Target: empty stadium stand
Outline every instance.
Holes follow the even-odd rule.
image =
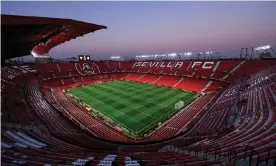
[[[196,63],[192,61],[180,61],[160,63],[154,62],[117,62],[63,63],[20,65],[6,65],[1,68],[1,96],[2,104],[1,165],[130,165],[194,165],[275,165],[276,115],[276,64],[274,60],[221,60],[219,61],[200,61]],[[87,114],[86,110],[63,93],[63,88],[110,81],[122,79],[182,89],[197,92],[203,95],[144,138],[135,140],[115,130],[98,119]],[[205,64],[207,72],[201,67]],[[198,70],[189,69],[199,67]]]

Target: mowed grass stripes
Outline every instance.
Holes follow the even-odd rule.
[[[180,101],[187,101],[195,98],[197,94],[195,93],[166,87],[158,86],[150,84],[140,83],[122,80],[117,80],[119,81],[114,81],[105,83],[89,85],[73,88],[68,91],[73,95],[80,98],[84,102],[91,107],[96,109],[106,115],[121,126],[134,133],[139,136],[142,136],[157,125],[158,123],[163,121],[168,118],[168,116],[178,111],[174,108],[176,103]]]

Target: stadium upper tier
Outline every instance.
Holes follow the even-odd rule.
[[[255,164],[259,162],[273,164],[275,156],[276,124],[276,60],[220,60],[204,61],[199,60],[195,61],[170,61],[126,62],[114,61],[37,64],[9,65],[1,67],[2,130],[1,134],[2,158],[1,165],[16,164],[29,165],[58,164],[67,165],[71,164],[80,165],[84,163],[92,165],[100,164],[105,165],[165,165],[169,164],[190,165],[217,165],[227,163],[239,162],[243,165]],[[77,101],[64,93],[64,89],[103,82],[109,82],[115,80],[125,80],[150,84],[190,91],[200,94],[198,98],[169,118],[143,138],[134,139],[126,135],[119,129],[105,122],[105,120],[91,115],[88,109]],[[222,158],[226,160],[221,161],[214,157],[219,152]],[[108,95],[106,88],[100,87],[104,91],[101,95]],[[203,156],[196,152],[202,152]],[[98,96],[94,99],[102,98]]]
[[[43,74],[42,76],[46,78],[50,78],[68,75],[69,71],[73,75],[97,74],[102,73],[120,72],[141,73],[153,74],[168,75],[181,76],[206,79],[213,79],[231,82],[239,77],[243,76],[245,74],[256,71],[262,68],[270,66],[275,64],[275,60],[218,60],[206,61],[199,60],[197,61],[155,61],[133,62],[128,62],[124,61],[120,62],[117,61],[113,62],[111,61],[93,62],[61,63],[57,64],[41,64],[38,66],[34,65],[33,68],[37,70]]]
[[[34,55],[38,56],[47,55],[50,49],[58,45],[68,41],[92,32],[103,29],[108,28],[105,26],[78,21],[70,19],[52,18],[43,17],[27,16],[7,15],[1,14],[1,39],[6,42],[1,42],[1,58],[5,60],[7,59],[29,55]]]

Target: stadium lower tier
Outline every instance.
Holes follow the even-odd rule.
[[[137,82],[152,84],[162,86],[170,87],[183,90],[199,93],[203,92],[203,93],[216,91],[221,88],[223,88],[229,85],[229,83],[221,81],[215,80],[211,80],[195,78],[184,77],[174,76],[168,76],[152,74],[127,73],[114,73],[112,74],[107,74],[87,76],[68,76],[60,78],[55,78],[50,80],[46,79],[41,83],[41,86],[57,86],[65,88],[97,83],[98,82],[106,82],[112,80],[122,79]]]
[[[114,141],[140,142],[157,141],[167,139],[181,133],[182,130],[186,130],[187,125],[192,121],[194,116],[198,116],[209,102],[212,100],[216,93],[204,94],[198,94],[194,92],[186,91],[171,87],[159,86],[154,84],[129,81],[123,80],[125,78],[115,74],[111,76],[107,74],[103,76],[96,76],[99,78],[92,82],[70,83],[50,89],[46,86],[53,85],[52,80],[43,81],[42,85],[45,96],[61,108],[59,110],[82,128],[92,133],[99,138],[103,138]],[[113,135],[106,135],[107,130],[116,134]],[[177,103],[179,108],[176,108]]]

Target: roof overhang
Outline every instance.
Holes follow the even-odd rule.
[[[43,17],[27,16],[5,15],[1,15],[1,50],[2,59],[7,59],[29,55],[33,52],[37,54],[48,54],[49,50],[58,45],[65,42],[76,38],[84,35],[88,33],[107,28],[106,26],[83,22],[70,19],[51,18]]]

